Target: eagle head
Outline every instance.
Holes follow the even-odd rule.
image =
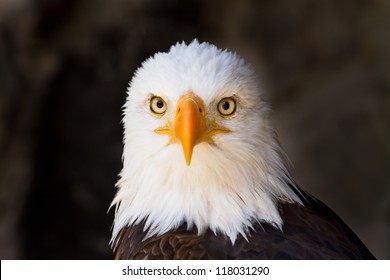
[[[122,228],[143,222],[148,236],[159,235],[186,223],[188,228],[195,228],[200,235],[207,229],[225,234],[234,242],[238,234],[245,236],[254,221],[266,221],[281,229],[282,222],[277,206],[277,201],[292,202],[299,200],[290,187],[291,181],[273,131],[269,123],[269,106],[264,100],[252,69],[236,54],[220,49],[208,43],[200,43],[196,40],[189,44],[178,43],[165,53],[158,53],[146,60],[136,72],[130,83],[124,111],[124,139],[123,166],[117,186],[118,190],[112,203],[116,208],[112,241]]]

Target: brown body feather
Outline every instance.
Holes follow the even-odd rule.
[[[183,224],[177,229],[166,233],[160,236],[153,236],[144,240],[146,234],[144,230],[144,223],[123,228],[117,238],[114,250],[116,259],[371,259],[375,258],[348,226],[334,213],[327,207],[315,198],[303,192],[301,196],[305,202],[305,206],[294,204],[278,204],[284,224],[282,231],[266,223],[255,223],[248,233],[246,241],[240,234],[233,245],[227,236],[220,234],[216,235],[208,229],[204,234],[198,235],[196,230],[187,230],[187,225]]]

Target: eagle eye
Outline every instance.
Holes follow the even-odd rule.
[[[159,116],[161,116],[165,113],[167,109],[167,105],[166,103],[161,97],[157,96],[153,96],[150,100],[150,108],[151,112]]]
[[[228,117],[234,114],[236,110],[236,103],[235,99],[231,98],[232,97],[228,97],[220,100],[217,107],[220,114],[225,117]]]

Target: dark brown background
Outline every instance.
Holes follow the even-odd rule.
[[[148,1],[0,0],[0,257],[8,259],[100,259],[113,258],[108,245],[113,214],[106,212],[115,192],[114,185],[121,167],[122,138],[121,109],[125,99],[125,90],[133,72],[143,60],[158,51],[165,51],[175,42],[184,40],[188,43],[195,37],[238,52],[257,69],[274,109],[274,120],[282,143],[294,166],[293,174],[300,185],[314,194],[335,210],[358,234],[378,258],[390,258],[390,33],[390,2],[385,0],[350,1],[326,0],[286,0]]]

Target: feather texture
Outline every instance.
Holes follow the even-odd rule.
[[[154,236],[144,240],[145,234],[142,223],[122,229],[115,247],[115,259],[122,259],[374,259],[374,257],[349,227],[342,222],[340,218],[324,205],[313,197],[305,194],[305,205],[280,203],[279,207],[284,223],[282,231],[266,223],[255,222],[252,229],[248,231],[248,241],[240,236],[233,245],[230,241],[229,237],[223,234],[215,234],[209,230],[199,236],[196,231],[189,231],[184,224],[176,230],[168,232],[159,236]]]

